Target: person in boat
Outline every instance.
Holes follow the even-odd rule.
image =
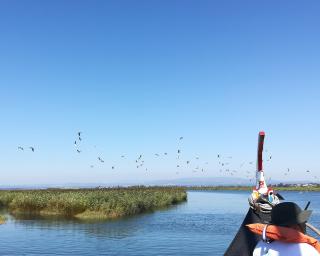
[[[303,210],[296,204],[292,202],[284,202],[276,205],[271,212],[271,223],[266,225],[259,223],[247,225],[252,232],[262,235],[262,240],[258,242],[253,252],[253,256],[286,256],[284,255],[293,256],[320,256],[320,243],[313,237],[306,235],[306,223],[310,216],[312,211],[308,210]]]

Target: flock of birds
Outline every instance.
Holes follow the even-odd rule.
[[[220,174],[223,174],[231,176],[235,176],[240,171],[242,177],[244,173],[247,179],[251,181],[255,180],[255,176],[254,161],[242,162],[237,169],[230,167],[233,156],[222,156],[221,154],[217,154],[216,158],[218,162]],[[180,170],[190,167],[193,173],[202,173],[208,171],[209,162],[200,162],[200,156],[195,156],[193,160],[191,159],[183,160],[181,156],[182,152],[180,143],[179,143],[179,147],[176,151],[176,174],[180,174]],[[134,161],[136,168],[144,169],[146,171],[150,170],[146,166],[144,157],[142,154],[138,154],[138,155]],[[82,151],[80,145],[82,141],[82,133],[83,132],[79,131],[75,140],[74,139],[75,150],[79,155]],[[27,148],[33,152],[35,152],[35,147],[33,146],[26,147],[18,146],[18,150],[23,151]],[[168,156],[168,151],[163,153],[155,153],[154,157],[158,158],[162,156]],[[245,164],[252,166],[252,171],[246,170],[245,172],[241,170]],[[98,155],[96,158],[100,164],[106,163],[103,157]],[[287,168],[283,173],[284,176],[288,176],[291,172],[290,168]],[[310,170],[306,170],[307,174],[312,175],[312,178],[318,180],[318,177],[313,175]],[[268,155],[266,161],[268,162],[272,160],[272,155]],[[177,139],[180,142],[185,138],[181,136]],[[111,168],[112,170],[116,169],[116,165],[112,165]],[[121,155],[121,159],[126,159],[126,155]],[[89,168],[93,168],[96,166],[92,163]],[[191,163],[195,163],[193,167],[191,167]],[[265,151],[267,154],[268,150]]]

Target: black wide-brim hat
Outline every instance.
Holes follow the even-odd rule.
[[[288,226],[298,224],[302,224],[307,222],[312,212],[311,210],[301,210],[301,208],[296,204],[292,202],[285,202],[277,204],[272,210],[271,213],[271,224],[277,225],[280,226]]]

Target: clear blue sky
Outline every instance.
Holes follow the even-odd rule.
[[[239,170],[236,176],[244,177],[247,170],[254,174],[254,168],[247,162],[255,161],[258,130],[265,130],[267,155],[273,154],[272,160],[265,164],[266,174],[275,179],[309,179],[320,174],[319,154],[320,108],[320,1],[314,1],[101,1],[8,1],[0,2],[0,94],[1,140],[0,155],[1,185],[78,182],[116,182],[126,180],[150,180],[189,177],[209,177],[222,176],[216,155],[231,156],[230,168]],[[82,131],[81,154],[77,153],[73,143],[78,131]],[[142,153],[148,170],[136,168],[135,159]],[[29,150],[19,151],[17,146],[35,146],[34,154]],[[153,154],[165,152],[169,155],[157,158]],[[177,160],[177,148],[182,150],[181,159]],[[204,168],[205,172],[192,172],[197,167]],[[192,166],[186,168],[185,160],[191,160]],[[105,160],[104,164],[98,162],[97,155]],[[288,167],[291,175],[283,176]],[[313,174],[305,173],[308,168]],[[179,142],[180,135],[185,138]],[[200,157],[196,163],[195,155]]]

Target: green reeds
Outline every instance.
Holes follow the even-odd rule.
[[[33,190],[9,191],[0,191],[0,207],[7,209],[10,213],[17,214],[60,215],[66,217],[104,219],[122,217],[136,214],[157,209],[181,202],[186,200],[187,196],[186,191],[180,188],[143,187],[131,187],[129,188],[84,189],[71,189],[67,190],[63,189]]]

